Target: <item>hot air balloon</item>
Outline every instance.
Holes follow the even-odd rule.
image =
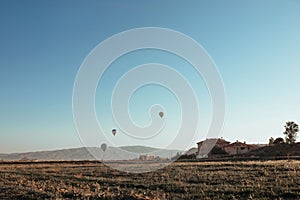
[[[101,146],[102,151],[105,152],[107,148],[107,144],[103,143]]]
[[[159,116],[162,118],[164,115],[164,113],[163,112],[159,112]]]
[[[116,129],[112,129],[112,134],[115,136],[117,132]]]

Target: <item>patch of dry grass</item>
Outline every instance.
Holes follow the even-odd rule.
[[[24,199],[48,199],[46,198],[79,199],[300,199],[300,161],[267,161],[263,162],[255,161],[247,162],[211,162],[175,163],[163,169],[153,172],[138,174],[133,174],[117,171],[100,164],[92,163],[82,163],[78,164],[62,163],[42,164],[38,163],[32,164],[4,164],[0,165],[0,199],[18,199],[22,197]]]

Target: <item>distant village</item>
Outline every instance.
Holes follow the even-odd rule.
[[[244,140],[243,142],[239,141],[231,142],[224,139],[223,137],[219,138],[211,138],[201,141],[197,143],[197,148],[193,148],[188,151],[183,155],[178,155],[170,159],[176,159],[180,157],[189,159],[193,158],[200,159],[212,157],[232,156],[237,155],[245,154],[252,151],[268,146],[271,147],[275,145],[282,144],[288,144],[288,146],[282,147],[285,149],[278,149],[278,154],[281,154],[285,156],[296,155],[300,155],[300,151],[299,147],[300,143],[296,143],[296,138],[299,131],[299,125],[292,121],[287,121],[284,127],[286,129],[283,133],[286,138],[279,137],[275,139],[271,137],[268,144],[247,144]],[[147,155],[142,155],[139,160],[154,160],[159,158],[153,156]],[[291,144],[297,144],[292,149]]]
[[[243,154],[267,145],[268,144],[261,144],[263,145],[257,144],[247,144],[244,140],[244,142],[237,141],[232,143],[222,138],[219,138],[215,139],[208,139],[197,143],[198,146],[196,156],[198,158],[206,158],[210,156],[211,155],[234,155]],[[203,146],[206,145],[207,147]]]
[[[197,159],[206,158],[207,158],[213,155],[234,155],[243,154],[262,147],[267,146],[267,144],[247,144],[244,140],[244,142],[237,141],[232,143],[222,138],[216,138],[214,139],[207,139],[203,141],[198,142],[197,144],[197,148],[193,148],[186,152],[186,155],[195,155]],[[144,155],[140,155],[139,160],[145,161],[158,160],[163,159],[152,155],[148,155],[146,154]],[[173,159],[176,157],[178,157],[182,155],[178,153]]]

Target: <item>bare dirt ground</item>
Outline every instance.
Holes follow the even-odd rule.
[[[22,163],[0,163],[0,199],[300,199],[300,161],[249,161],[247,162],[203,162],[199,163],[195,162],[174,163],[167,167],[156,171],[140,174],[135,174],[118,171],[107,167],[101,163],[89,162],[76,162]]]

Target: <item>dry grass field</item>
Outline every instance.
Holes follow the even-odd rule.
[[[134,174],[118,171],[107,167],[100,163],[87,162],[59,163],[31,163],[25,164],[9,163],[4,163],[0,164],[0,199],[300,199],[300,161],[267,161],[263,162],[255,161],[247,162],[196,162],[174,163],[167,167],[154,172],[139,174]]]

